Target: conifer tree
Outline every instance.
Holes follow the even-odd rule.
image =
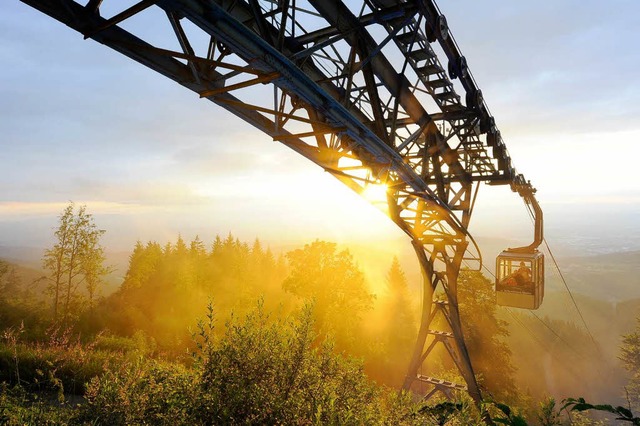
[[[189,250],[191,255],[194,256],[202,256],[206,254],[206,250],[204,242],[200,239],[198,235],[196,235],[195,239],[191,241]]]
[[[396,382],[401,379],[410,354],[416,338],[417,326],[414,309],[407,283],[405,274],[401,267],[397,257],[394,257],[386,277],[386,296],[384,305],[386,322],[385,330],[387,350],[387,371],[395,376],[392,380]]]
[[[491,281],[479,272],[466,270],[461,270],[458,280],[458,292],[460,307],[460,313],[465,339],[475,373],[481,377],[481,385],[495,398],[500,401],[511,402],[517,398],[517,390],[514,384],[515,369],[511,361],[511,351],[505,341],[509,334],[506,322],[497,317],[495,295]]]

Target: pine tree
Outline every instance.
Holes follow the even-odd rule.
[[[415,317],[414,308],[409,291],[405,274],[401,267],[397,257],[394,257],[386,278],[387,290],[386,315],[387,313],[387,339],[389,359],[391,363],[395,365],[399,364],[404,366],[408,362],[407,358],[416,339],[417,325]]]
[[[191,255],[194,257],[204,256],[206,254],[206,250],[204,242],[200,239],[198,235],[196,235],[195,239],[191,241],[189,250]]]

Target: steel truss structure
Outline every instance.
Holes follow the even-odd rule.
[[[466,390],[478,404],[482,399],[465,344],[458,308],[457,279],[463,260],[479,266],[480,252],[467,231],[479,183],[509,184],[513,190],[535,202],[531,185],[512,168],[510,156],[466,61],[449,30],[444,16],[432,0],[143,0],[124,8],[122,2],[90,0],[84,5],[71,0],[21,0],[79,32],[143,64],[227,110],[312,161],[361,195],[369,185],[386,184],[386,199],[383,206],[392,220],[410,237],[422,269],[424,290],[422,316],[417,340],[403,387],[410,390],[419,381],[433,386],[427,397],[438,391],[450,396],[453,390]],[[438,343],[444,345],[467,385],[461,385],[419,374],[422,365]],[[448,329],[434,330],[434,317],[442,314]],[[154,43],[149,33],[159,36]]]

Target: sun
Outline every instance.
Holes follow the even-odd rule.
[[[387,202],[387,195],[388,185],[380,183],[376,183],[374,184],[367,184],[364,189],[362,193],[363,197],[373,204],[383,203],[386,204]]]

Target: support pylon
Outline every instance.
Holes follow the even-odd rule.
[[[482,400],[481,393],[472,367],[464,339],[459,313],[457,294],[457,281],[462,261],[467,245],[466,240],[454,246],[453,256],[449,256],[445,244],[435,244],[433,249],[430,253],[426,252],[423,244],[413,239],[412,243],[420,264],[423,280],[423,295],[421,321],[417,339],[402,389],[409,390],[416,381],[432,385],[433,389],[424,396],[428,399],[439,391],[449,399],[453,397],[452,390],[466,390],[478,406]],[[420,368],[435,347],[439,342],[443,345],[466,383],[466,386],[435,378],[431,375],[426,375],[419,374]],[[433,328],[434,320],[439,312],[444,318],[449,330],[437,330]],[[438,271],[435,266],[438,259],[444,260],[444,270]],[[434,299],[436,292],[441,288],[444,299]]]

